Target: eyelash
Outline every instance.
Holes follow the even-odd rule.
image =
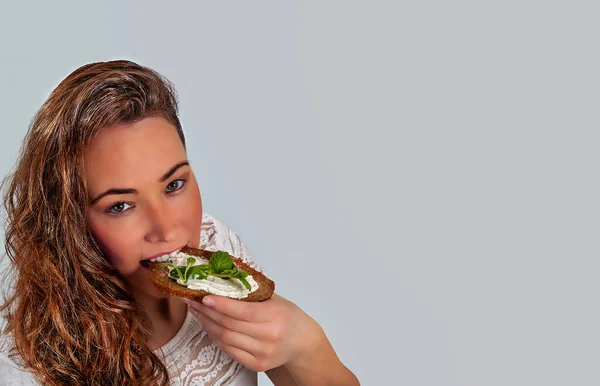
[[[129,204],[123,201],[115,204],[109,207],[105,212],[109,214],[118,216],[123,214],[130,210],[132,208],[125,209],[119,212],[116,212],[112,211],[116,206],[122,204],[129,205]],[[167,186],[167,187],[174,183],[175,182],[181,182],[178,187],[174,190],[167,190],[167,194],[174,194],[180,191],[184,188],[186,184],[186,180],[184,179],[178,179],[171,181]]]

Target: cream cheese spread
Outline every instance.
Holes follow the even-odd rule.
[[[177,279],[177,283],[190,289],[195,290],[202,290],[217,295],[225,296],[230,298],[239,299],[247,297],[251,293],[257,290],[260,287],[249,273],[245,280],[251,285],[251,290],[248,290],[240,280],[233,278],[228,280],[218,277],[209,275],[206,279],[189,279],[184,283],[181,279]],[[168,255],[161,256],[157,261],[168,261],[176,266],[187,266],[187,258],[192,257],[197,261],[192,265],[201,265],[208,264],[209,260],[202,257],[189,255],[179,251],[176,251]],[[169,267],[169,273],[175,268]]]

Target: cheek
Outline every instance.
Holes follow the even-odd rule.
[[[89,223],[92,234],[98,245],[104,254],[109,263],[122,274],[127,274],[134,271],[137,267],[138,259],[128,258],[127,253],[135,252],[133,237],[124,237],[124,231],[107,221],[103,221],[93,216],[89,217]],[[132,266],[131,261],[136,260],[135,267]]]
[[[190,193],[190,201],[185,212],[182,213],[183,222],[188,234],[188,245],[192,247],[199,247],[200,241],[200,233],[202,222],[202,202],[199,189],[194,180],[193,189]]]

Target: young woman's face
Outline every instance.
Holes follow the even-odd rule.
[[[105,128],[92,142],[86,151],[85,160],[90,206],[88,221],[95,239],[111,264],[121,275],[131,291],[159,297],[169,297],[161,292],[150,282],[148,269],[141,262],[186,246],[199,247],[202,212],[202,202],[197,182],[187,160],[186,154],[175,127],[163,118],[152,117],[144,119],[132,125],[126,124]]]

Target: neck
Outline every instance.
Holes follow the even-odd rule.
[[[171,340],[181,328],[185,319],[187,312],[187,305],[179,298],[175,297],[163,298],[159,298],[151,296],[138,294],[134,298],[136,302],[147,314],[151,322],[152,330],[151,335],[147,343],[148,348],[154,350],[162,346]]]

